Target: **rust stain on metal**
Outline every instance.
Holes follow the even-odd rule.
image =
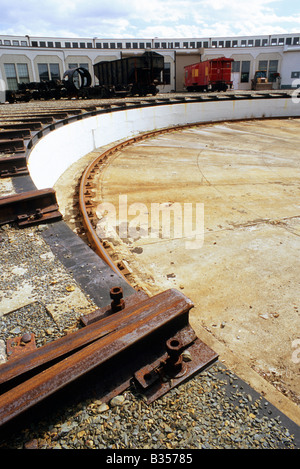
[[[21,129],[14,129],[4,130],[0,130],[0,141],[3,140],[13,139],[18,138],[29,138],[31,135],[30,129],[26,129],[25,128]]]
[[[0,178],[17,176],[21,175],[25,175],[29,173],[28,170],[27,166],[26,157],[25,155],[16,155],[12,156],[0,158]]]
[[[112,300],[111,305],[111,309],[112,313],[119,311],[125,308],[125,302],[123,298],[123,291],[121,287],[112,287],[110,291],[110,296]]]
[[[18,360],[0,365],[0,384],[1,384],[42,365],[49,363],[55,359],[66,356],[69,353],[89,344],[98,339],[136,321],[138,313],[142,318],[147,312],[147,308],[159,308],[161,302],[165,301],[164,298],[168,299],[167,304],[171,301],[169,297],[170,293],[166,293],[135,303],[133,300],[130,305],[122,310],[90,324],[84,328],[49,343],[41,347],[37,348],[35,352],[28,355],[24,355]],[[188,303],[190,309],[192,303]]]
[[[152,352],[149,340],[157,356],[156,348],[167,347],[166,368],[174,380],[183,379],[189,376],[183,371],[184,367],[178,370],[179,353],[194,337],[194,333],[190,328],[186,329],[188,322],[188,314],[193,305],[191,301],[180,292],[172,289],[127,307],[87,326],[82,329],[63,338],[53,342],[0,366],[0,379],[8,386],[10,380],[16,376],[16,371],[24,379],[21,383],[5,392],[0,396],[0,424],[3,424],[96,368],[100,368],[99,372],[101,377],[101,366],[110,366],[111,361],[126,358],[127,370],[122,369],[117,373],[125,376],[113,385],[115,390],[129,386],[130,379],[141,366],[141,361],[146,365]],[[36,374],[30,377],[26,377],[26,371],[36,369]],[[166,392],[164,385],[159,384],[160,392]],[[195,372],[196,360],[191,370]],[[39,366],[44,363],[43,372]]]
[[[62,219],[56,199],[55,191],[52,189],[43,189],[41,190],[36,190],[13,195],[0,198],[0,226],[4,224],[16,222],[19,227],[35,225],[49,221],[53,222]]]
[[[0,140],[0,151],[6,153],[14,153],[25,152],[25,148],[24,141],[22,138],[16,138],[14,139]]]
[[[36,350],[36,346],[35,337],[33,333],[25,333],[21,336],[7,339],[6,346],[6,352],[9,361],[23,355],[25,353],[31,352]]]
[[[179,369],[175,369],[174,372],[166,367],[166,363],[168,359],[168,355],[167,354],[150,364],[149,364],[142,368],[134,375],[142,390],[142,392],[146,398],[148,403],[151,403],[158,398],[167,393],[171,389],[214,363],[218,358],[217,354],[205,344],[198,339],[197,339],[184,349],[189,352],[190,357],[189,361],[185,362],[183,356],[181,356],[183,366]]]
[[[86,326],[106,317],[112,314],[113,312],[111,305],[107,306],[96,310],[95,311],[81,317],[80,320],[83,326]],[[133,307],[131,306],[137,305],[140,301],[144,300],[149,297],[144,291],[139,291],[127,297],[124,301],[124,308]]]

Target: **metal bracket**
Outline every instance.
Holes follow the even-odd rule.
[[[192,328],[188,326],[165,342],[165,346],[166,352],[151,363],[144,366],[134,374],[135,383],[137,387],[146,398],[149,404],[166,393],[176,386],[212,364],[218,359],[218,355],[201,341],[196,336]]]
[[[35,337],[33,333],[25,333],[21,336],[7,339],[6,346],[7,359],[9,360],[17,358],[21,356],[25,353],[35,351],[36,347]]]
[[[112,300],[111,304],[104,307],[96,310],[91,313],[81,316],[80,320],[82,325],[86,326],[91,324],[115,313],[125,308],[131,307],[148,298],[148,296],[144,291],[139,291],[129,296],[124,300],[123,297],[123,291],[121,287],[114,287],[110,289],[110,296]]]

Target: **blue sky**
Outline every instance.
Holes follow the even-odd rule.
[[[171,38],[232,36],[286,33],[300,33],[300,0],[253,0],[249,1],[239,0],[133,0],[45,0],[14,0],[13,6],[6,0],[0,0],[0,34],[56,37],[143,38]]]

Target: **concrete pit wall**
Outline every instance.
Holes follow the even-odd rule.
[[[90,152],[100,147],[122,139],[129,138],[141,133],[179,125],[258,118],[295,117],[300,117],[300,105],[293,97],[273,98],[258,97],[249,99],[245,98],[214,100],[180,103],[157,106],[148,106],[111,112],[89,117],[79,121],[67,124],[47,134],[36,143],[29,156],[28,166],[31,177],[37,189],[50,188],[71,165]]]

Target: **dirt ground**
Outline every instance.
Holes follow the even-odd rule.
[[[300,423],[299,404],[300,331],[299,322],[300,298],[300,267],[299,263],[300,243],[300,119],[289,119],[207,124],[151,138],[126,148],[114,155],[102,172],[98,184],[98,200],[115,206],[117,236],[111,239],[118,257],[126,260],[134,272],[141,286],[151,293],[173,287],[182,290],[195,304],[190,314],[190,322],[198,336],[218,353],[221,360],[269,400]],[[76,180],[87,161],[96,156],[92,154],[80,161],[59,180],[55,187],[61,211],[65,213],[65,218],[75,229],[76,215],[70,196],[66,197],[68,179]],[[156,226],[155,204],[162,204],[170,214],[170,235],[165,231],[168,226],[168,219],[162,220]],[[108,227],[99,208],[99,230]],[[185,228],[190,227],[191,213],[198,240]],[[189,205],[191,212],[183,211]]]

